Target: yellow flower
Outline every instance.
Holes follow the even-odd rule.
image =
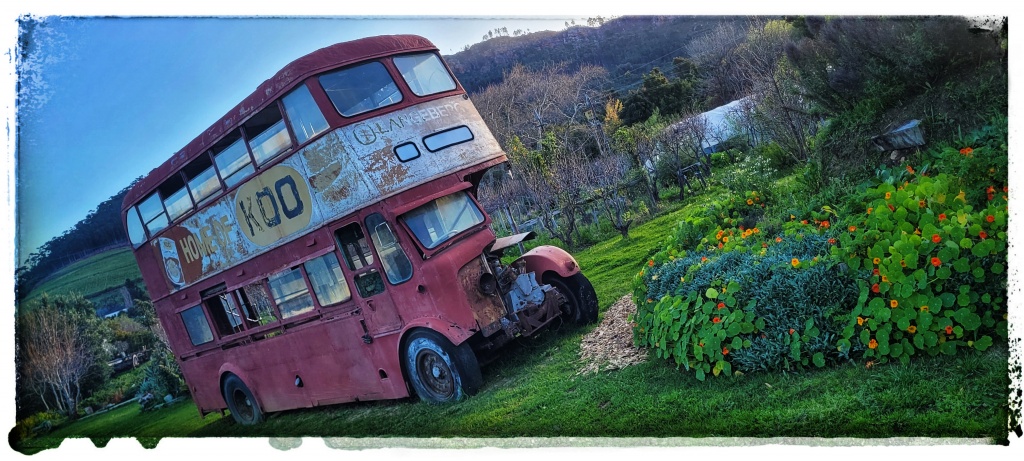
[[[799,265],[800,263],[799,259],[795,258],[794,257],[791,261],[791,265],[794,267],[800,266]]]
[[[885,195],[885,199],[887,200],[891,199],[891,192],[886,192]]]
[[[896,308],[898,305],[898,301],[894,299],[890,301],[890,304],[891,308]]]

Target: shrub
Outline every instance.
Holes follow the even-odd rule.
[[[915,352],[955,354],[962,347],[985,350],[993,343],[992,335],[1006,338],[1006,241],[1007,207],[1001,191],[990,194],[985,207],[975,211],[955,180],[945,173],[933,177],[916,177],[897,187],[886,183],[866,190],[860,198],[868,207],[866,213],[849,220],[848,232],[842,233],[833,253],[845,259],[853,270],[864,268],[870,275],[859,281],[860,294],[838,346],[847,351],[856,343],[867,348],[865,357],[893,358],[906,363]],[[995,187],[990,185],[987,190],[995,192]]]

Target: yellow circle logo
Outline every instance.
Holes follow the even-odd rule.
[[[240,188],[236,194],[235,201],[236,220],[243,234],[253,243],[260,246],[268,246],[307,227],[310,222],[312,214],[312,201],[308,185],[298,171],[288,166],[278,165],[251,179]]]

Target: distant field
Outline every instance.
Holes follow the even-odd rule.
[[[127,248],[122,248],[101,253],[76,262],[60,270],[49,279],[33,289],[26,298],[25,302],[38,299],[43,293],[58,294],[78,293],[87,296],[123,284],[126,279],[136,280],[141,278],[141,274],[131,250]]]

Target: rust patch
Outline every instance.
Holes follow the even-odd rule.
[[[367,173],[376,177],[378,180],[377,184],[381,191],[386,193],[397,189],[398,186],[405,182],[409,175],[409,170],[407,166],[399,161],[393,153],[393,142],[389,139],[385,139],[385,144],[383,148],[372,152],[366,157],[365,166]]]

